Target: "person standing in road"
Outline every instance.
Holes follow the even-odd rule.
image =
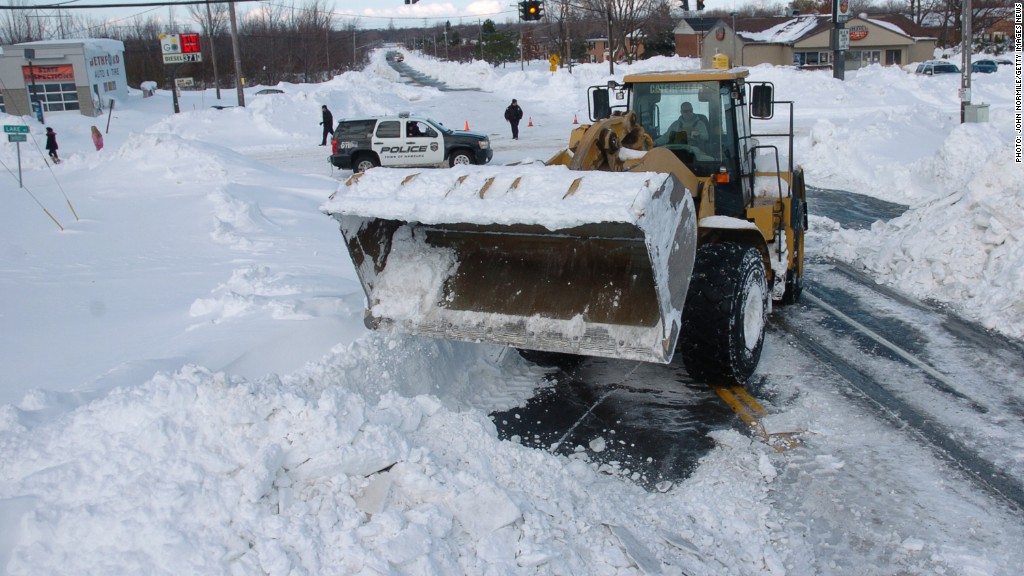
[[[51,127],[46,127],[46,142],[45,147],[54,163],[59,165],[60,161],[57,153],[58,147],[56,139],[56,134]]]
[[[519,132],[518,127],[519,123],[523,116],[523,111],[519,106],[516,99],[512,99],[511,104],[505,109],[504,118],[510,123],[513,139],[518,139]]]
[[[320,124],[323,126],[323,134],[321,146],[326,146],[328,134],[333,136],[334,132],[333,123],[333,116],[332,114],[326,105],[322,105],[322,120]]]

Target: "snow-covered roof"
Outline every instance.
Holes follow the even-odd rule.
[[[21,47],[73,46],[81,46],[86,49],[101,51],[118,51],[122,52],[125,50],[123,41],[109,39],[87,38],[85,39],[63,39],[27,42],[15,44],[14,46]]]
[[[815,15],[799,16],[779,23],[763,31],[755,32],[738,30],[737,35],[746,40],[756,42],[790,44],[799,40],[819,26],[819,16]]]

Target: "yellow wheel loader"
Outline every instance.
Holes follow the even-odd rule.
[[[367,299],[366,322],[369,327],[457,340],[503,344],[522,349],[669,363],[678,348],[690,375],[714,383],[745,383],[758,364],[771,302],[791,303],[800,296],[806,211],[803,171],[792,166],[792,102],[775,102],[771,83],[747,83],[745,68],[635,74],[589,90],[590,122],[572,131],[569,147],[543,165],[477,166],[428,171],[377,168],[348,178],[322,209],[337,220]],[[771,120],[780,105],[789,105],[788,130],[754,134],[753,120]]]

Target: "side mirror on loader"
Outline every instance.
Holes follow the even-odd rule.
[[[611,111],[609,90],[605,88],[594,88],[591,93],[592,101],[592,118],[595,120],[601,120],[611,117]]]
[[[770,119],[773,115],[773,93],[772,86],[768,84],[760,84],[752,86],[751,117],[762,119]]]

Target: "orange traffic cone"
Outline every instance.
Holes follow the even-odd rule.
[[[469,131],[470,130],[468,122],[468,120],[466,120],[464,128],[465,131]]]
[[[573,123],[574,125],[579,124],[578,119],[576,114],[574,112],[574,118]]]
[[[529,118],[528,126],[531,127],[533,126],[532,117],[531,115]]]

